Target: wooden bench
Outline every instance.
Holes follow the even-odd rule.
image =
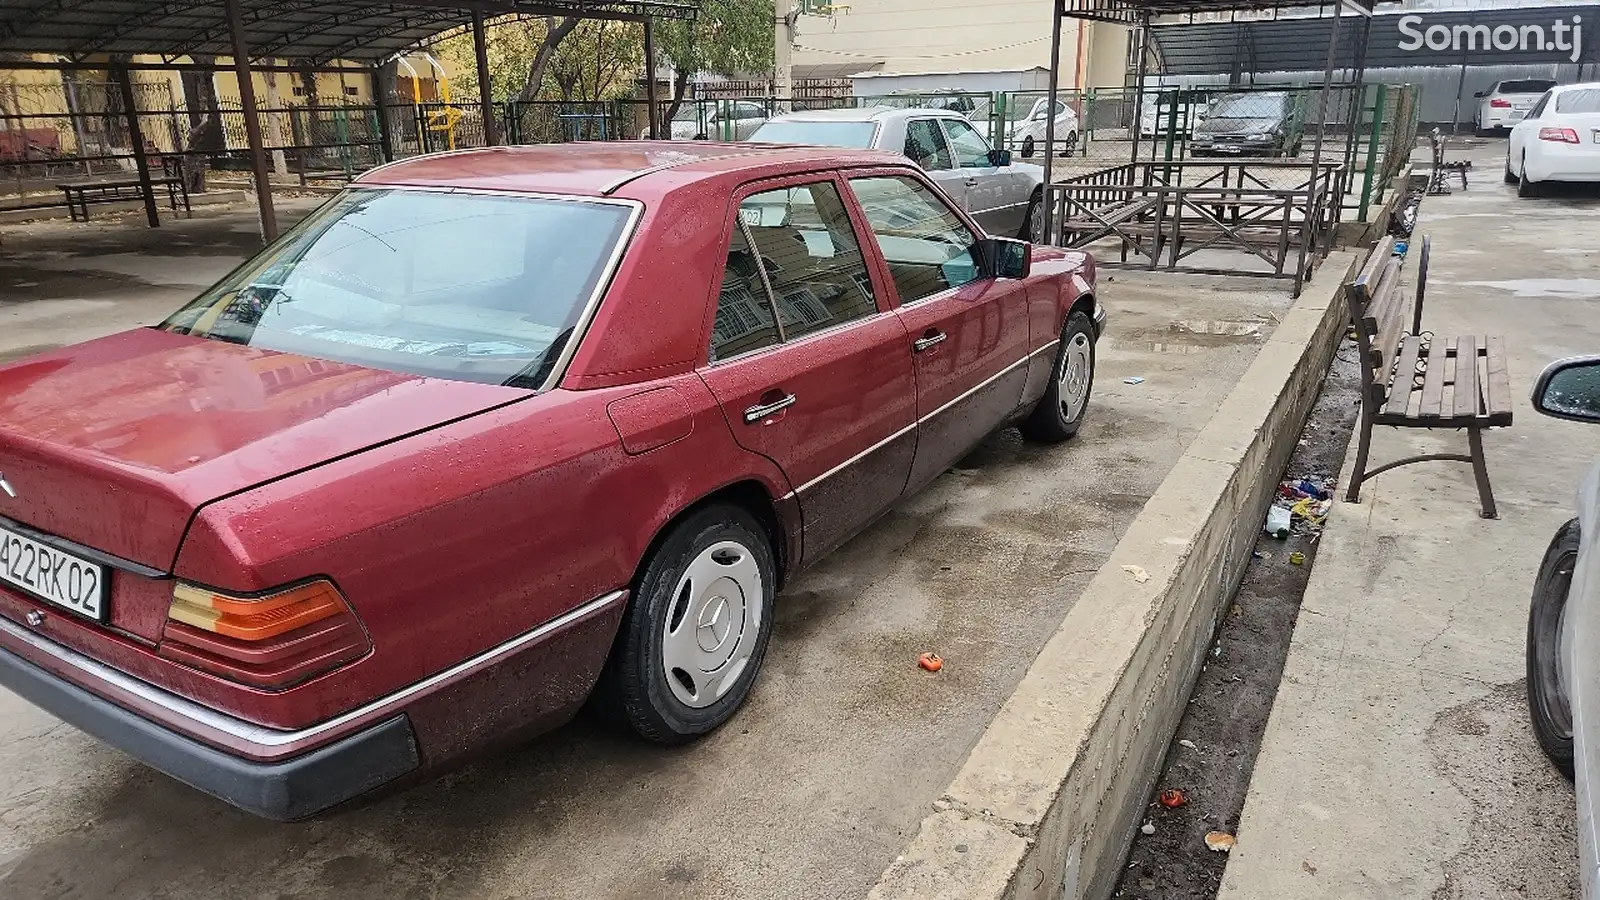
[[[138,178],[123,178],[101,179],[97,178],[58,183],[56,187],[63,192],[71,221],[89,221],[89,205],[144,199],[144,186]],[[186,181],[183,176],[181,160],[162,158],[162,175],[151,177],[151,191],[164,187],[168,195],[170,207],[175,213],[179,208],[180,197],[185,212],[193,215]]]
[[[1472,463],[1484,518],[1498,518],[1480,436],[1485,429],[1512,425],[1512,405],[1505,347],[1501,338],[1472,336],[1440,337],[1422,331],[1421,324],[1431,240],[1422,238],[1414,306],[1407,316],[1407,298],[1400,286],[1401,260],[1393,255],[1394,239],[1389,237],[1378,243],[1355,278],[1343,287],[1359,351],[1362,407],[1358,451],[1346,500],[1356,504],[1363,482],[1387,470],[1432,459]],[[1371,431],[1376,424],[1401,428],[1466,429],[1470,454],[1440,453],[1407,457],[1367,470]]]

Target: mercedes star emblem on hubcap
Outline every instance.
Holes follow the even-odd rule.
[[[728,601],[724,598],[719,596],[704,604],[697,622],[697,639],[702,649],[708,652],[714,651],[721,646],[728,636],[729,626],[727,615]]]

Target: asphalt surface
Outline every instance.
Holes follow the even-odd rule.
[[[1188,442],[1199,431],[1290,303],[1284,283],[1106,273],[1101,288],[1111,316],[1088,422],[1077,440],[1056,448],[1034,448],[1006,430],[789,588],[778,605],[773,646],[748,706],[725,729],[690,747],[668,751],[636,743],[583,719],[566,729],[368,807],[310,823],[280,825],[254,820],[141,766],[0,690],[0,897],[233,898],[740,898],[843,897],[863,894],[909,838],[984,727]],[[253,245],[254,214],[237,209],[147,231],[136,222],[10,227],[0,233],[0,360],[156,320],[228,269]],[[932,676],[914,665],[925,649],[944,656],[944,670]]]

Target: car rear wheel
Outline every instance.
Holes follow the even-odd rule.
[[[1531,198],[1538,197],[1542,190],[1538,183],[1530,180],[1528,175],[1526,155],[1524,154],[1521,161],[1522,165],[1518,180],[1518,197],[1523,198]]]
[[[776,567],[769,537],[753,516],[738,506],[717,503],[696,511],[672,527],[647,560],[638,579],[601,684],[602,702],[647,740],[665,744],[682,743],[714,730],[730,718],[746,698],[762,663],[771,632],[772,608],[776,593]]]
[[[1076,311],[1069,318],[1063,332],[1049,386],[1039,404],[1020,427],[1023,436],[1030,440],[1043,443],[1058,443],[1071,438],[1078,432],[1085,417],[1092,388],[1095,365],[1095,344],[1093,327],[1087,315]]]
[[[1504,183],[1514,185],[1519,184],[1519,177],[1511,172],[1509,157],[1508,155],[1503,176]]]
[[[1020,155],[1025,158],[1032,157],[1035,151],[1035,144],[1032,136],[1024,137],[1020,150]]]
[[[1060,156],[1065,157],[1071,156],[1076,151],[1078,139],[1078,135],[1076,131],[1071,131],[1064,140],[1064,146]]]
[[[1574,773],[1573,725],[1568,692],[1565,687],[1567,675],[1561,652],[1561,639],[1571,583],[1577,560],[1580,534],[1578,520],[1572,519],[1555,534],[1541,564],[1535,583],[1530,610],[1526,652],[1528,702],[1532,727],[1539,744],[1555,766],[1571,779]]]
[[[1041,189],[1035,191],[1028,206],[1023,226],[1019,236],[1021,240],[1038,242],[1044,240],[1044,214]]]

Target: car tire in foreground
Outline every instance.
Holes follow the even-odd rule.
[[[771,633],[773,604],[776,594],[776,567],[769,536],[752,515],[736,505],[715,503],[694,511],[670,528],[651,553],[641,571],[600,685],[601,701],[645,739],[662,744],[682,743],[714,730],[732,716],[745,699],[761,666]]]
[[[1526,649],[1527,687],[1531,724],[1538,743],[1555,766],[1571,779],[1574,772],[1573,726],[1560,657],[1560,637],[1579,546],[1579,521],[1575,518],[1566,523],[1554,536],[1538,571],[1531,602]]]
[[[1092,388],[1095,364],[1095,344],[1093,327],[1087,315],[1075,311],[1068,319],[1059,344],[1049,386],[1038,405],[1020,427],[1023,436],[1030,440],[1043,443],[1058,443],[1071,438],[1078,432],[1085,417]]]
[[[1522,166],[1517,183],[1518,187],[1517,193],[1520,198],[1532,198],[1540,196],[1541,190],[1540,184],[1529,179],[1527,172],[1527,163],[1525,154],[1522,160]]]

